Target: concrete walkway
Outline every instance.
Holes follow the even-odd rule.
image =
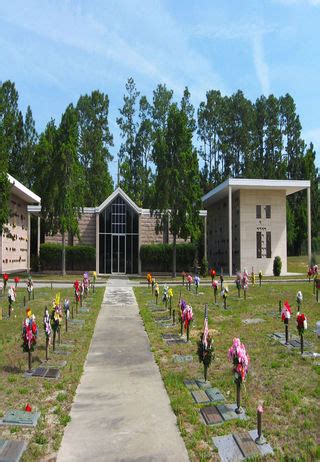
[[[172,411],[158,368],[150,351],[149,341],[142,322],[134,294],[129,281],[125,278],[110,278],[108,282],[83,374],[71,411],[71,422],[66,429],[58,456],[58,462],[81,461],[134,462],[163,462],[167,461],[184,462],[189,460],[185,446],[176,424],[176,418]]]

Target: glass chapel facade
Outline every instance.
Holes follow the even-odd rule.
[[[114,200],[103,209],[99,215],[99,273],[104,274],[120,273],[129,274],[138,273],[139,245],[139,217],[137,212],[118,194]]]

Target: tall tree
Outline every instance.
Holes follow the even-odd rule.
[[[10,185],[8,180],[7,173],[13,173],[11,167],[17,146],[17,128],[22,119],[21,113],[19,113],[18,102],[18,93],[13,82],[9,81],[5,81],[0,86],[0,232],[3,225],[9,221],[9,203]]]
[[[64,275],[66,271],[65,260],[65,238],[66,232],[76,236],[79,232],[78,222],[84,205],[84,183],[83,172],[77,155],[78,149],[78,119],[76,110],[71,103],[62,116],[61,122],[57,134],[57,148],[55,153],[52,173],[53,177],[51,192],[53,200],[51,212],[52,222],[52,228],[61,233],[62,239],[62,274]]]
[[[120,184],[124,191],[130,194],[130,196],[134,201],[139,202],[140,184],[140,176],[142,165],[141,157],[136,148],[136,140],[138,125],[136,114],[136,107],[138,98],[140,93],[138,92],[133,78],[129,78],[125,86],[127,93],[123,98],[124,102],[123,106],[120,110],[120,117],[117,118],[117,123],[121,131],[121,136],[123,140],[118,155],[119,156],[121,179]]]
[[[113,145],[113,138],[110,132],[108,122],[109,100],[108,96],[97,90],[88,95],[80,96],[77,104],[79,131],[79,155],[85,178],[85,206],[96,206],[103,202],[113,191],[113,183],[107,163],[113,159],[108,148]]]
[[[200,181],[197,155],[192,145],[192,131],[186,113],[178,108],[176,104],[171,104],[164,138],[158,140],[158,148],[155,154],[156,174],[155,187],[157,196],[156,203],[158,204],[157,208],[153,207],[152,210],[156,217],[160,228],[168,224],[169,230],[173,237],[173,250],[172,275],[176,276],[176,243],[177,237],[185,239],[189,237],[197,238],[199,234],[199,212],[201,201]],[[157,136],[161,137],[161,130],[157,131]]]
[[[55,226],[53,218],[54,204],[55,199],[53,193],[55,186],[57,172],[55,163],[58,144],[58,137],[57,128],[53,119],[47,124],[47,125],[43,133],[41,133],[36,149],[34,165],[35,177],[33,188],[34,192],[41,197],[41,206],[42,230],[45,234],[54,233],[56,232]]]
[[[35,124],[30,106],[28,106],[27,109],[23,127],[23,143],[22,154],[23,158],[22,160],[23,170],[23,174],[22,183],[28,187],[32,189],[37,173],[34,168],[35,162],[35,152],[38,139],[38,135],[35,128]]]

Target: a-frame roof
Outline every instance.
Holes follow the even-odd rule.
[[[98,213],[100,213],[118,196],[120,196],[123,200],[139,214],[143,213],[142,212],[142,209],[136,205],[124,191],[119,187],[117,187],[113,193],[99,206],[94,210]]]

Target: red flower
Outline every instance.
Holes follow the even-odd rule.
[[[9,275],[5,273],[3,275],[3,280],[7,282],[9,278]]]
[[[25,408],[25,411],[28,412],[32,412],[32,409],[29,403],[28,402]]]
[[[15,283],[19,283],[20,282],[20,278],[19,277],[15,277],[14,280]]]
[[[216,276],[216,271],[213,269],[212,270],[211,268],[210,273],[213,278]]]

